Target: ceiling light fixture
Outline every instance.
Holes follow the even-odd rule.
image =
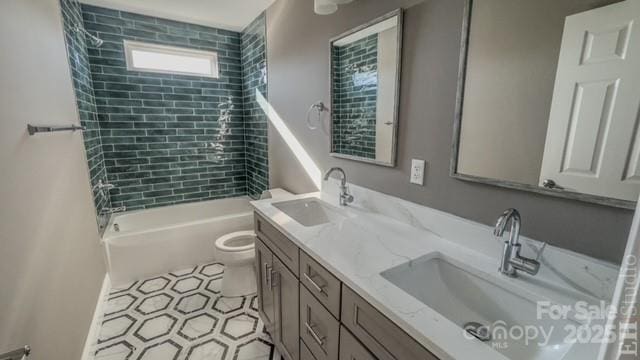
[[[329,15],[335,13],[338,9],[338,5],[348,4],[354,0],[314,0],[314,12],[319,15]]]

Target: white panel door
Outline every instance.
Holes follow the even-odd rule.
[[[640,192],[640,136],[638,127],[640,107],[640,0],[629,0],[571,16],[566,18],[541,171],[540,186],[547,179],[551,179],[558,185],[569,190],[625,200],[636,201]]]

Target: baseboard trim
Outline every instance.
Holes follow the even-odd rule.
[[[108,272],[103,279],[102,287],[100,292],[86,339],[81,360],[91,360],[94,358],[93,353],[93,347],[97,342],[100,326],[104,312],[105,300],[111,289],[111,284]]]

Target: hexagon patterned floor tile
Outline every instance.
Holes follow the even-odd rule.
[[[122,295],[118,295],[110,298],[106,304],[105,315],[109,316],[129,309],[138,298],[130,294],[124,294]]]
[[[203,313],[192,317],[185,320],[182,326],[178,332],[179,335],[189,340],[195,340],[213,333],[219,321],[216,317],[206,313]]]
[[[160,276],[155,278],[149,279],[142,282],[138,287],[138,291],[146,295],[165,289],[170,282],[168,278]]]
[[[263,359],[272,357],[274,352],[274,347],[271,343],[259,338],[257,338],[246,342],[238,346],[235,354],[234,359]]]
[[[276,360],[280,359],[257,313],[257,299],[255,295],[236,298],[222,298],[220,291],[224,273],[224,266],[218,262],[176,271],[163,275],[141,280],[112,290],[104,300],[104,319],[93,348],[94,360]]]
[[[175,282],[171,287],[172,290],[179,294],[184,294],[198,289],[203,282],[203,280],[194,276],[190,276],[192,277],[183,278]]]
[[[141,326],[134,332],[134,336],[144,342],[150,342],[153,340],[169,334],[172,330],[178,319],[170,315],[165,313],[149,319],[145,320]]]
[[[180,354],[182,347],[178,344],[170,339],[159,343],[151,345],[144,349],[138,359],[141,360],[176,360]]]
[[[227,314],[241,309],[245,306],[246,299],[242,297],[228,298],[220,297],[215,300],[213,307],[218,313]]]
[[[159,294],[150,296],[142,300],[142,302],[134,309],[143,315],[149,315],[167,309],[169,305],[173,299],[173,297],[169,295],[164,293]]]
[[[114,360],[128,360],[131,356],[135,350],[132,345],[125,341],[121,341],[101,348],[96,351],[96,357],[105,359]]]
[[[104,343],[111,340],[115,339],[127,334],[136,322],[136,319],[127,314],[120,316],[116,317],[106,320],[103,322],[99,333],[98,340],[99,343]]]
[[[195,293],[181,298],[175,307],[175,310],[183,314],[190,314],[203,309],[206,307],[210,297],[204,294],[200,293]]]
[[[214,278],[209,280],[205,288],[207,290],[217,295],[219,295],[221,292],[222,281],[223,277],[217,277],[219,278]]]
[[[217,263],[207,265],[203,266],[201,270],[200,269],[200,274],[204,275],[208,277],[216,277],[223,274],[224,268],[223,264]]]
[[[197,269],[197,267],[192,267],[194,268],[189,268],[171,272],[168,274],[176,277],[182,277],[193,274]]]
[[[227,336],[234,340],[238,340],[246,337],[252,334],[256,331],[258,323],[258,318],[254,316],[247,314],[239,314],[225,320],[223,327],[222,334]]]

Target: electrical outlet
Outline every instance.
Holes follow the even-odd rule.
[[[425,184],[424,183],[425,161],[423,160],[416,159],[412,159],[411,170],[410,183],[421,185]]]

